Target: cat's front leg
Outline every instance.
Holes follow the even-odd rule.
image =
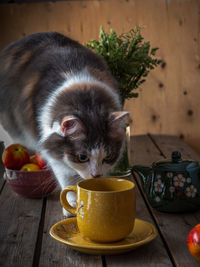
[[[67,200],[72,207],[75,208],[76,208],[77,202],[77,196],[75,192],[68,192],[67,195]],[[76,174],[77,175],[73,175],[67,178],[69,178],[69,184],[67,185],[63,188],[61,189],[63,189],[69,185],[76,185],[80,180],[81,182],[82,178]],[[63,216],[68,217],[69,217],[76,216],[74,215],[69,212],[64,208],[63,209]]]
[[[76,194],[73,192],[68,192],[67,195],[67,200],[72,207],[75,208],[76,208],[77,203],[76,198]],[[63,216],[69,218],[69,217],[73,217],[76,215],[73,215],[73,214],[69,212],[63,207],[62,209],[63,215]]]
[[[57,160],[53,159],[48,159],[48,162],[51,168],[52,169],[57,180],[61,189],[62,190],[68,186],[72,185],[76,185],[82,178],[73,170],[67,166],[63,163]],[[67,200],[72,207],[76,208],[76,193],[72,192],[68,192],[70,193],[67,193]],[[66,210],[63,207],[63,215],[66,217],[70,217],[75,216]]]
[[[75,192],[68,192],[67,195],[67,200],[70,205],[74,208],[76,208],[77,202],[77,196]],[[74,215],[69,212],[63,207],[63,216],[66,217],[71,217],[76,216]]]
[[[62,175],[58,171],[53,168],[54,174],[55,174],[58,181],[60,185],[61,190],[62,190],[68,186],[71,185],[76,185],[76,182],[72,183],[68,182],[68,178],[70,181],[73,180],[71,175],[70,177],[69,174],[67,176],[62,173]],[[76,202],[77,204],[76,197],[76,193],[74,192],[68,192],[67,195],[67,200],[72,207],[75,208],[76,208]],[[63,215],[63,216],[68,218],[69,217],[73,217],[74,215],[69,212],[63,207],[62,209]],[[63,177],[61,176],[63,175]]]

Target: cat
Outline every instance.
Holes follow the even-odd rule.
[[[114,166],[122,154],[125,137],[124,126],[129,113],[123,110],[117,82],[111,74],[105,61],[99,56],[76,41],[56,32],[45,32],[30,35],[8,45],[0,54],[0,122],[12,138],[14,142],[22,144],[33,151],[39,151],[53,171],[59,184],[62,189],[69,185],[75,184],[81,179],[85,179],[107,175],[108,171]]]

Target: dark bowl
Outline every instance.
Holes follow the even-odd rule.
[[[6,168],[7,181],[10,185],[13,191],[17,193],[19,195],[23,197],[30,198],[41,198],[48,195],[49,194],[55,189],[57,185],[56,180],[53,173],[50,169],[46,169],[37,171],[23,171],[11,170]]]

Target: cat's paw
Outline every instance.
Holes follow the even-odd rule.
[[[3,175],[4,180],[7,180],[7,175],[5,171]]]
[[[67,193],[69,194],[67,199],[69,203],[71,206],[72,207],[75,209],[76,209],[76,203],[77,205],[76,199],[76,195],[71,192]],[[63,207],[63,216],[67,218],[72,217],[76,216],[75,215],[69,212],[65,209]]]
[[[72,208],[76,209],[76,194],[73,192],[68,192],[67,196],[67,200],[69,204]],[[64,208],[63,209],[63,216],[67,218],[72,217],[76,216],[75,215],[71,213]]]

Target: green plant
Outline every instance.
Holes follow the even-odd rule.
[[[143,39],[144,39],[141,35],[141,31],[142,27],[136,27],[128,32],[127,33],[123,33],[118,36],[113,29],[110,30],[110,34],[106,34],[102,26],[101,25],[99,40],[90,40],[86,45],[89,49],[93,50],[98,54],[102,56],[106,61],[108,65],[113,76],[115,77],[119,84],[119,89],[121,97],[123,102],[129,98],[138,97],[138,92],[134,92],[144,81],[150,70],[154,69],[161,61],[155,57],[156,52],[158,48],[150,48],[150,41],[144,42]]]

